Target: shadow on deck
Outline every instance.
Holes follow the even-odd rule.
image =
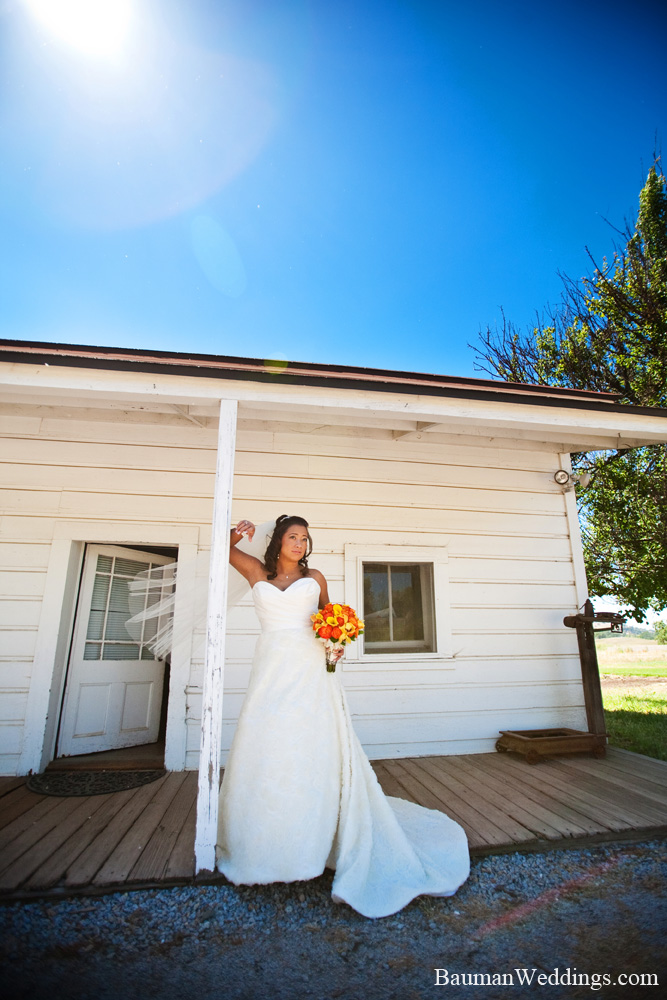
[[[583,756],[546,760],[533,767],[511,754],[489,754],[376,761],[372,764],[385,793],[447,812],[465,828],[473,855],[521,850],[539,850],[573,847],[600,841],[635,839],[667,835],[667,763],[610,747],[603,761]],[[35,794],[26,788],[24,778],[0,778],[0,901],[173,885],[195,881],[193,852],[197,783],[197,772],[173,772],[150,784],[123,792],[77,798],[60,798]]]

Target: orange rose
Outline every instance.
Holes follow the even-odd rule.
[[[336,626],[331,629],[331,639],[337,640],[341,637],[342,633],[341,629]]]

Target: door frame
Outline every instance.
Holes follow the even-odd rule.
[[[62,521],[55,524],[47,572],[26,709],[23,745],[19,761],[18,774],[41,772],[54,757],[60,708],[64,692],[66,670],[71,644],[85,544],[115,544],[129,547],[144,546],[170,546],[178,549],[179,577],[174,614],[175,630],[179,635],[190,636],[193,630],[195,609],[192,597],[194,593],[200,529],[195,525],[152,524],[107,522]],[[172,651],[169,685],[165,755],[166,770],[181,771],[185,769],[187,733],[186,716],[186,691],[190,678],[192,642],[180,641]]]

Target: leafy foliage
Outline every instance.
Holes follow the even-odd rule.
[[[656,638],[658,643],[663,645],[667,645],[667,622],[659,621],[655,623],[654,627]]]
[[[552,385],[613,393],[619,403],[635,406],[667,407],[667,191],[665,177],[656,163],[651,168],[639,199],[638,221],[620,232],[625,242],[597,267],[592,257],[593,273],[577,282],[561,274],[563,290],[559,305],[539,318],[533,328],[524,332],[503,317],[502,329],[481,333],[477,367],[504,380]],[[641,622],[649,609],[660,610],[667,605],[667,447],[658,446],[574,455],[574,470],[591,474],[588,485],[579,487],[578,498],[590,593],[613,596]]]

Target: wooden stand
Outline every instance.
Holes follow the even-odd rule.
[[[606,752],[606,731],[598,664],[595,643],[595,631],[622,631],[623,616],[615,613],[595,613],[591,601],[586,600],[583,614],[565,617],[563,621],[565,626],[576,629],[580,658],[585,705],[589,732],[565,728],[518,731],[501,731],[501,738],[495,743],[498,752],[514,751],[523,755],[529,764],[535,764],[542,758],[564,754],[591,752],[597,757],[604,757]],[[593,629],[595,622],[607,622],[609,629]]]
[[[496,750],[500,752],[514,751],[523,755],[529,764],[536,764],[539,760],[551,756],[592,751],[596,757],[604,757],[606,752],[606,734],[596,734],[565,728],[522,731],[501,731],[501,737],[496,743]]]

